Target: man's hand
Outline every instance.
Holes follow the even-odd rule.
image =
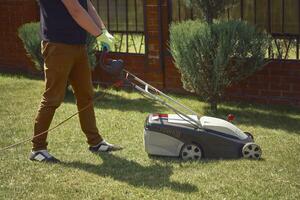
[[[101,35],[97,37],[97,41],[98,47],[100,50],[104,50],[104,49],[108,51],[111,51],[114,45],[115,39],[106,29],[103,29]]]

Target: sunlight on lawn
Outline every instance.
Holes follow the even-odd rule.
[[[149,113],[170,113],[167,109],[146,99],[134,92],[110,90],[104,99],[95,103],[95,110],[98,126],[103,136],[111,142],[126,147],[123,151],[107,154],[93,155],[87,149],[86,140],[80,129],[77,116],[49,135],[49,150],[63,162],[57,165],[52,165],[33,163],[26,159],[32,145],[28,143],[0,154],[0,199],[170,199],[300,199],[300,155],[300,112],[299,108],[247,104],[225,103],[221,104],[218,117],[224,118],[228,113],[234,113],[237,118],[235,124],[243,130],[252,132],[258,144],[262,147],[263,157],[262,161],[238,160],[206,160],[198,162],[183,162],[175,158],[148,157],[144,150],[143,137],[144,120]],[[0,127],[1,133],[0,148],[32,136],[33,122],[44,86],[42,81],[7,75],[0,75]],[[68,93],[62,106],[58,109],[52,124],[53,126],[76,111],[73,94]],[[195,110],[202,115],[208,113],[207,104],[200,102],[194,97],[170,94],[171,96]]]

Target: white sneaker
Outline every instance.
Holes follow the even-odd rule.
[[[119,146],[115,145],[109,143],[104,140],[103,141],[98,144],[99,145],[89,147],[89,150],[94,153],[99,152],[106,152],[115,151],[122,150],[123,148]]]
[[[55,158],[55,157],[50,154],[49,153],[47,150],[40,150],[38,151],[32,151],[29,156],[29,159],[32,161],[44,162],[53,163],[57,163],[61,161]]]

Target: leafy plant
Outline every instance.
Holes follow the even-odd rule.
[[[24,47],[28,55],[31,59],[38,70],[43,70],[43,66],[44,62],[41,53],[41,44],[40,29],[40,25],[39,21],[34,23],[27,23],[21,26],[18,30],[18,34],[19,38],[23,41]],[[89,64],[93,69],[96,65],[95,47],[96,43],[96,38],[88,34],[87,41],[87,49],[89,60]]]
[[[211,24],[201,22],[199,19],[195,21],[187,21],[171,25],[170,33],[170,42],[171,52],[176,66],[181,73],[184,88],[189,91],[194,92],[210,102],[212,111],[216,112],[218,103],[221,99],[226,88],[234,83],[238,82],[250,75],[261,67],[265,63],[264,58],[266,50],[269,44],[270,39],[267,33],[257,31],[255,27],[251,26],[245,22],[239,21],[230,21],[226,22],[222,21]]]
[[[30,57],[34,64],[36,68],[36,69],[41,70],[43,69],[43,61],[44,63],[41,53],[41,39],[39,31],[40,29],[40,24],[38,23],[29,23],[22,25],[18,30],[18,35],[21,40],[22,40],[23,44],[28,56]]]

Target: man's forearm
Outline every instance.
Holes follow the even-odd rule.
[[[91,34],[95,36],[97,36],[101,34],[101,29],[95,22],[86,10],[79,4],[78,0],[62,0],[63,3],[67,9],[70,14],[77,23],[84,29]]]
[[[90,0],[88,0],[88,13],[93,20],[96,25],[102,30],[103,29],[105,29],[105,26],[101,18],[98,14],[96,10]]]

